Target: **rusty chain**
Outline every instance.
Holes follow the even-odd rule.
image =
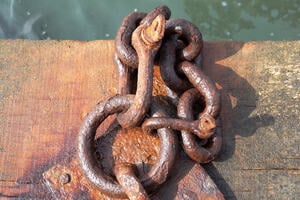
[[[78,151],[80,163],[85,175],[102,192],[115,197],[127,197],[131,199],[149,199],[148,195],[156,191],[158,186],[167,180],[174,162],[178,147],[176,131],[181,131],[183,149],[190,158],[199,163],[206,163],[212,161],[220,151],[222,143],[221,123],[219,118],[220,108],[220,94],[214,83],[202,72],[201,65],[202,57],[201,52],[203,45],[202,36],[198,28],[190,22],[183,19],[169,19],[171,12],[167,6],[159,6],[149,13],[133,13],[124,18],[119,29],[115,40],[116,48],[115,59],[119,73],[119,94],[100,103],[87,115],[79,132],[78,145]],[[96,130],[106,118],[117,112],[117,119],[122,128],[128,128],[141,126],[144,132],[157,132],[161,141],[160,156],[147,175],[139,179],[134,165],[127,163],[117,164],[114,168],[116,178],[111,177],[104,173],[102,167],[98,166],[94,155]],[[179,96],[177,108],[177,117],[169,116],[158,99],[152,95],[153,75],[153,64],[159,64],[162,78],[167,86]]]

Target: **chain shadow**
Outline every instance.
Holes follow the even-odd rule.
[[[223,144],[221,152],[216,162],[222,162],[227,160],[233,156],[235,152],[236,142],[236,135],[243,137],[253,136],[258,128],[268,126],[274,124],[275,120],[273,116],[265,114],[263,115],[256,115],[252,116],[251,114],[256,108],[259,95],[249,82],[234,71],[234,66],[226,66],[219,64],[221,60],[228,58],[239,52],[243,48],[244,44],[243,42],[205,42],[203,52],[203,64],[204,72],[217,84],[221,91],[222,105],[221,115],[223,134]],[[225,197],[225,199],[237,199],[232,189],[226,182],[224,178],[212,162],[211,163],[203,166],[214,181]],[[240,69],[244,71],[248,69]]]

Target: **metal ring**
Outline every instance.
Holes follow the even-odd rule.
[[[206,106],[205,107],[204,113],[206,113],[210,115],[216,119],[219,115],[221,108],[221,96],[219,91],[216,87],[213,81],[206,75],[196,66],[192,63],[191,62],[183,61],[178,65],[178,69],[183,72],[188,79],[198,91],[205,99]]]
[[[204,147],[197,143],[196,136],[188,131],[181,131],[182,141],[184,150],[189,157],[193,160],[200,163],[207,163],[215,159],[221,149],[222,143],[222,128],[219,120],[217,117],[216,122],[216,128],[214,133],[209,139],[209,145]],[[180,98],[178,105],[178,116],[183,119],[189,120],[193,120],[193,109],[192,105],[198,100],[203,99],[202,95],[199,92],[195,87],[185,92]]]
[[[175,68],[176,68],[176,52],[178,35],[175,34],[170,36],[166,38],[162,44],[159,54],[159,61],[161,76],[167,86],[174,91],[178,93],[181,93],[186,90],[191,88],[192,84],[186,79],[179,77]]]
[[[135,68],[129,67],[123,63],[122,62],[119,58],[117,54],[115,52],[114,59],[118,69],[118,93],[122,95],[130,94],[134,94],[136,90],[137,74],[137,69]]]
[[[171,19],[167,21],[166,28],[166,35],[178,34],[182,37],[188,42],[188,45],[180,52],[179,57],[183,60],[192,61],[198,56],[201,51],[203,44],[202,35],[197,26],[196,26],[192,23],[184,19]]]
[[[122,63],[133,68],[137,68],[138,66],[139,59],[135,50],[132,46],[131,44],[132,34],[135,29],[140,25],[138,24],[144,24],[152,22],[154,18],[160,14],[164,16],[166,20],[170,18],[171,12],[168,7],[164,6],[159,6],[146,15],[146,13],[138,12],[132,13],[127,16],[123,19],[119,29],[118,28],[117,34],[115,40],[116,52]]]
[[[171,15],[171,11],[170,10],[167,6],[163,5],[161,5],[157,7],[151,11],[141,20],[140,24],[149,24],[153,21],[155,17],[159,15],[163,15],[167,21],[169,19]]]
[[[78,144],[78,153],[80,166],[88,180],[104,193],[112,196],[121,198],[126,197],[126,194],[122,188],[113,177],[110,177],[104,173],[103,169],[97,165],[97,161],[93,154],[95,150],[95,137],[96,131],[99,126],[109,115],[121,112],[129,108],[133,101],[134,96],[128,95],[118,95],[98,104],[86,117],[79,131]],[[174,135],[170,129],[158,129],[158,135],[161,140],[160,156],[158,161],[153,166],[147,176],[141,180],[143,186],[149,193],[156,189],[158,185],[165,181],[172,166],[173,166],[177,149],[177,142],[175,134]]]
[[[178,72],[180,72],[178,68],[178,65],[179,61],[176,55],[177,48],[179,48],[180,44],[178,41],[179,35],[177,34],[172,34],[167,36],[161,46],[159,57],[160,58],[159,60],[160,70],[162,78],[167,86],[174,91],[179,94],[191,88],[192,88],[192,84],[185,78],[179,75]],[[202,56],[201,51],[194,59],[191,63],[192,63],[200,69],[202,68]]]
[[[138,66],[138,62],[139,60],[136,52],[132,46],[131,43],[131,39],[133,31],[136,29],[142,19],[148,14],[144,13],[141,13],[138,12],[130,14],[124,18],[117,32],[117,34],[115,40],[116,52],[121,61],[128,66],[135,68],[139,67]]]

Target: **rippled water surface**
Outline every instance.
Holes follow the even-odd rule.
[[[172,18],[184,18],[190,20],[198,26],[203,34],[205,40],[239,40],[243,41],[254,40],[300,40],[300,0],[234,0],[230,1],[208,0],[156,0],[152,1],[140,0],[0,0],[0,38],[20,38],[43,39],[76,39],[80,40],[113,39],[123,17],[132,12],[147,12],[158,5],[163,4],[168,5],[172,11]]]

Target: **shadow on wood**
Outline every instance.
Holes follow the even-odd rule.
[[[219,61],[223,60],[236,54],[243,48],[244,44],[243,42],[218,42],[218,46],[216,43],[205,43],[204,49],[203,62],[204,71],[209,75],[218,86],[221,91],[222,101],[222,105],[221,116],[223,128],[223,144],[221,153],[215,162],[225,162],[235,154],[240,154],[235,151],[236,139],[236,135],[239,135],[243,137],[253,136],[258,128],[274,124],[274,117],[268,114],[260,116],[249,116],[256,108],[259,96],[255,90],[247,80],[236,73],[233,69],[240,66],[226,66],[219,63]],[[204,165],[204,167],[225,196],[226,199],[237,199],[229,184],[228,185],[218,170],[211,162],[210,164]],[[246,72],[247,69],[242,69]],[[257,66],[251,66],[254,68]]]

